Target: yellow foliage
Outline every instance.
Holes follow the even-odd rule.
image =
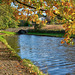
[[[55,13],[60,14],[60,13],[56,8]]]
[[[31,2],[31,0],[28,1]]]
[[[73,23],[72,28],[75,29],[75,23]]]
[[[36,24],[39,24],[41,22],[37,21],[36,20]]]
[[[49,18],[55,19],[56,15],[57,16],[61,17],[60,16],[63,18],[60,20],[60,19],[57,21],[62,22],[66,24],[63,25],[65,29],[66,32],[67,30],[68,35],[67,33],[67,36],[71,36],[68,34],[71,34],[71,30],[73,29],[72,33],[73,32],[74,35],[75,33],[75,22],[74,24],[75,16],[75,1],[73,0],[59,0],[61,1],[55,0],[49,0],[51,1],[47,0],[17,0],[19,1],[24,4],[18,4],[20,8],[24,7],[25,9],[23,12],[25,11],[27,14],[31,14],[32,18],[33,18],[33,22],[37,22],[35,23],[38,24],[41,22],[39,20],[36,20],[39,18],[37,14],[36,13],[37,11],[38,13],[39,11],[41,15],[43,13],[44,10],[47,16],[52,16]],[[19,12],[17,11],[18,12],[14,11],[17,13],[14,13],[16,18],[19,19],[19,16],[17,16]],[[47,22],[48,21],[41,21],[42,24],[45,25]],[[29,17],[27,16],[28,17],[23,17],[23,14],[21,14],[21,18],[23,19]],[[8,0],[4,0],[7,4],[10,3],[6,1]],[[31,11],[32,10],[28,10],[31,9],[35,9]],[[13,0],[10,0],[11,3]],[[53,8],[55,5],[55,9]],[[32,14],[34,11],[34,15]],[[31,21],[31,17],[29,20]],[[27,7],[28,9],[26,9]],[[18,10],[17,8],[16,10]],[[41,12],[40,11],[43,11]]]
[[[35,19],[33,19],[33,22],[35,22]]]

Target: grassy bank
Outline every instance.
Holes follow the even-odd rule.
[[[0,31],[0,33],[3,33],[5,35],[15,35],[17,33],[13,32],[5,31]]]
[[[28,30],[28,33],[26,34],[31,35],[35,35],[44,36],[57,37],[63,37],[65,33],[65,31],[63,30],[39,30],[37,31],[33,29]],[[75,35],[71,35],[71,38],[75,38]]]
[[[11,53],[11,59],[13,57],[17,58],[17,60],[21,62],[26,68],[29,73],[31,73],[31,75],[47,75],[45,74],[44,74],[40,71],[38,67],[33,64],[30,60],[26,59],[21,59],[20,57],[13,48],[10,47],[10,44],[9,46],[5,38],[3,37],[6,35],[13,35],[17,33],[10,32],[2,31],[3,32],[0,32],[4,34],[0,35],[0,41],[4,43],[7,47],[9,49],[8,52],[10,49]]]
[[[54,31],[50,30],[50,31],[41,30],[35,31],[37,30],[28,30],[28,33],[26,34],[32,35],[36,35],[45,36],[58,37],[63,37],[65,33],[65,31],[61,30],[63,31]]]

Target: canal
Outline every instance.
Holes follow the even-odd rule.
[[[75,45],[71,46],[73,45],[68,46],[67,44],[62,44],[60,43],[63,38],[53,37],[42,36],[28,35],[16,35],[14,36],[7,36],[6,39],[8,41],[9,45],[10,45],[16,50],[18,55],[23,59],[26,58],[24,59],[28,59],[32,61],[35,65],[39,67],[39,69],[43,71],[43,73],[47,73],[48,71],[48,74],[55,75],[67,75],[67,74],[71,75],[75,75]],[[75,39],[74,40],[75,42]]]

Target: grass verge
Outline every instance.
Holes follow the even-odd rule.
[[[28,33],[26,34],[32,35],[36,35],[45,36],[58,37],[63,37],[65,33],[65,31],[54,31],[50,30],[50,31],[41,30],[35,31],[37,30],[28,30]]]
[[[57,37],[63,37],[65,33],[65,31],[63,30],[39,30],[37,31],[33,29],[28,30],[28,33],[26,34],[31,35],[35,35],[44,36]],[[71,35],[71,38],[75,38],[75,35]]]
[[[63,37],[65,35],[62,33],[59,34],[55,33],[34,33],[30,32],[27,34],[32,35],[34,35],[45,36],[57,37]]]
[[[15,35],[17,33],[13,32],[4,31],[0,31],[0,33],[4,33],[6,35]]]

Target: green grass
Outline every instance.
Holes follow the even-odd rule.
[[[16,54],[15,50],[12,48],[11,47],[7,42],[5,38],[3,37],[5,36],[0,35],[0,41],[4,43],[7,47],[8,48],[10,49],[12,53]]]
[[[64,35],[64,33],[42,33],[36,32],[38,33],[34,32],[28,32],[27,34],[31,35],[35,35],[46,36],[57,37],[63,37]]]
[[[65,33],[65,31],[63,30],[55,30],[57,31],[51,30],[38,30],[38,31],[31,29],[33,30],[28,30],[28,33],[26,34],[32,35],[36,35],[45,36],[58,37],[63,37]]]
[[[4,31],[0,31],[0,33],[4,33],[10,35],[15,35],[17,33],[13,32]]]
[[[57,37],[63,37],[65,33],[58,31],[60,32],[49,32],[51,33],[47,32],[49,33],[39,32],[29,32],[26,34],[30,35],[33,35],[44,36]],[[71,38],[75,38],[75,35],[71,35]]]

